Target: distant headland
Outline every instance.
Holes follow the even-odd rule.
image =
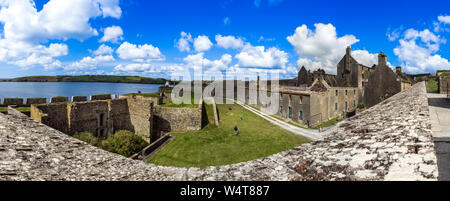
[[[71,76],[61,75],[59,76],[31,76],[0,80],[4,82],[98,82],[121,83],[130,83],[153,84],[164,84],[169,80],[162,78],[151,78],[136,76],[123,76],[101,75],[89,75]]]

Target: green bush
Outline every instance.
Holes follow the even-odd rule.
[[[105,139],[100,139],[94,136],[91,132],[86,132],[76,133],[73,137],[85,142],[91,145],[96,146],[102,149],[128,157],[140,151],[144,148],[149,145],[148,143],[139,136],[129,131],[125,130],[122,130],[117,132],[112,136]]]
[[[145,141],[139,136],[129,131],[125,130],[122,130],[117,132],[112,136],[101,142],[100,146],[101,148],[111,152],[115,153],[128,157],[140,151],[147,146],[149,144]]]
[[[93,134],[89,132],[83,132],[79,133],[75,133],[74,138],[78,139],[87,143],[94,146],[99,146],[101,141],[99,138],[93,136]]]
[[[364,103],[362,103],[358,105],[358,109],[364,109],[365,107]]]

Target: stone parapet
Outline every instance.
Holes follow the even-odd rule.
[[[72,102],[80,102],[87,101],[87,96],[72,96]]]
[[[13,105],[20,107],[25,105],[23,103],[23,98],[4,98],[3,105],[5,107]]]
[[[59,96],[57,97],[52,97],[50,102],[53,103],[68,102],[68,97]]]
[[[30,106],[32,105],[30,104],[42,104],[47,102],[46,98],[28,98],[27,97],[25,106],[29,107]]]
[[[91,100],[107,100],[114,99],[115,97],[115,95],[111,94],[100,94],[98,95],[92,95],[90,99]]]

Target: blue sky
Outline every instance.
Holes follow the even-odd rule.
[[[391,66],[402,66],[405,71],[411,73],[434,72],[439,69],[450,69],[450,50],[447,44],[450,31],[450,1],[309,1],[287,0],[197,0],[190,1],[110,0],[53,0],[47,1],[13,0],[2,0],[0,14],[0,78],[36,75],[69,75],[92,74],[131,75],[169,78],[171,73],[183,70],[226,71],[237,73],[272,71],[280,73],[280,77],[295,77],[300,65],[312,70],[322,68],[331,74],[335,73],[336,64],[345,52],[345,47],[351,45],[352,54],[359,62],[370,66],[376,63],[376,54],[383,50]]]

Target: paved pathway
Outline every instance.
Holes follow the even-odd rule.
[[[271,123],[289,131],[295,134],[303,136],[308,138],[312,140],[318,140],[323,139],[324,136],[334,131],[335,130],[335,126],[331,126],[323,129],[323,132],[319,133],[318,129],[304,129],[290,124],[273,117],[270,115],[254,108],[239,101],[235,101],[236,103],[240,105],[246,109],[267,120]]]
[[[445,94],[427,93],[428,98],[429,106],[431,120],[432,125],[433,137],[438,138],[449,138],[450,140],[450,100],[446,98],[448,96]]]
[[[427,93],[428,99],[430,116],[432,133],[435,146],[436,153],[439,171],[438,180],[450,180],[450,101],[445,94]]]

